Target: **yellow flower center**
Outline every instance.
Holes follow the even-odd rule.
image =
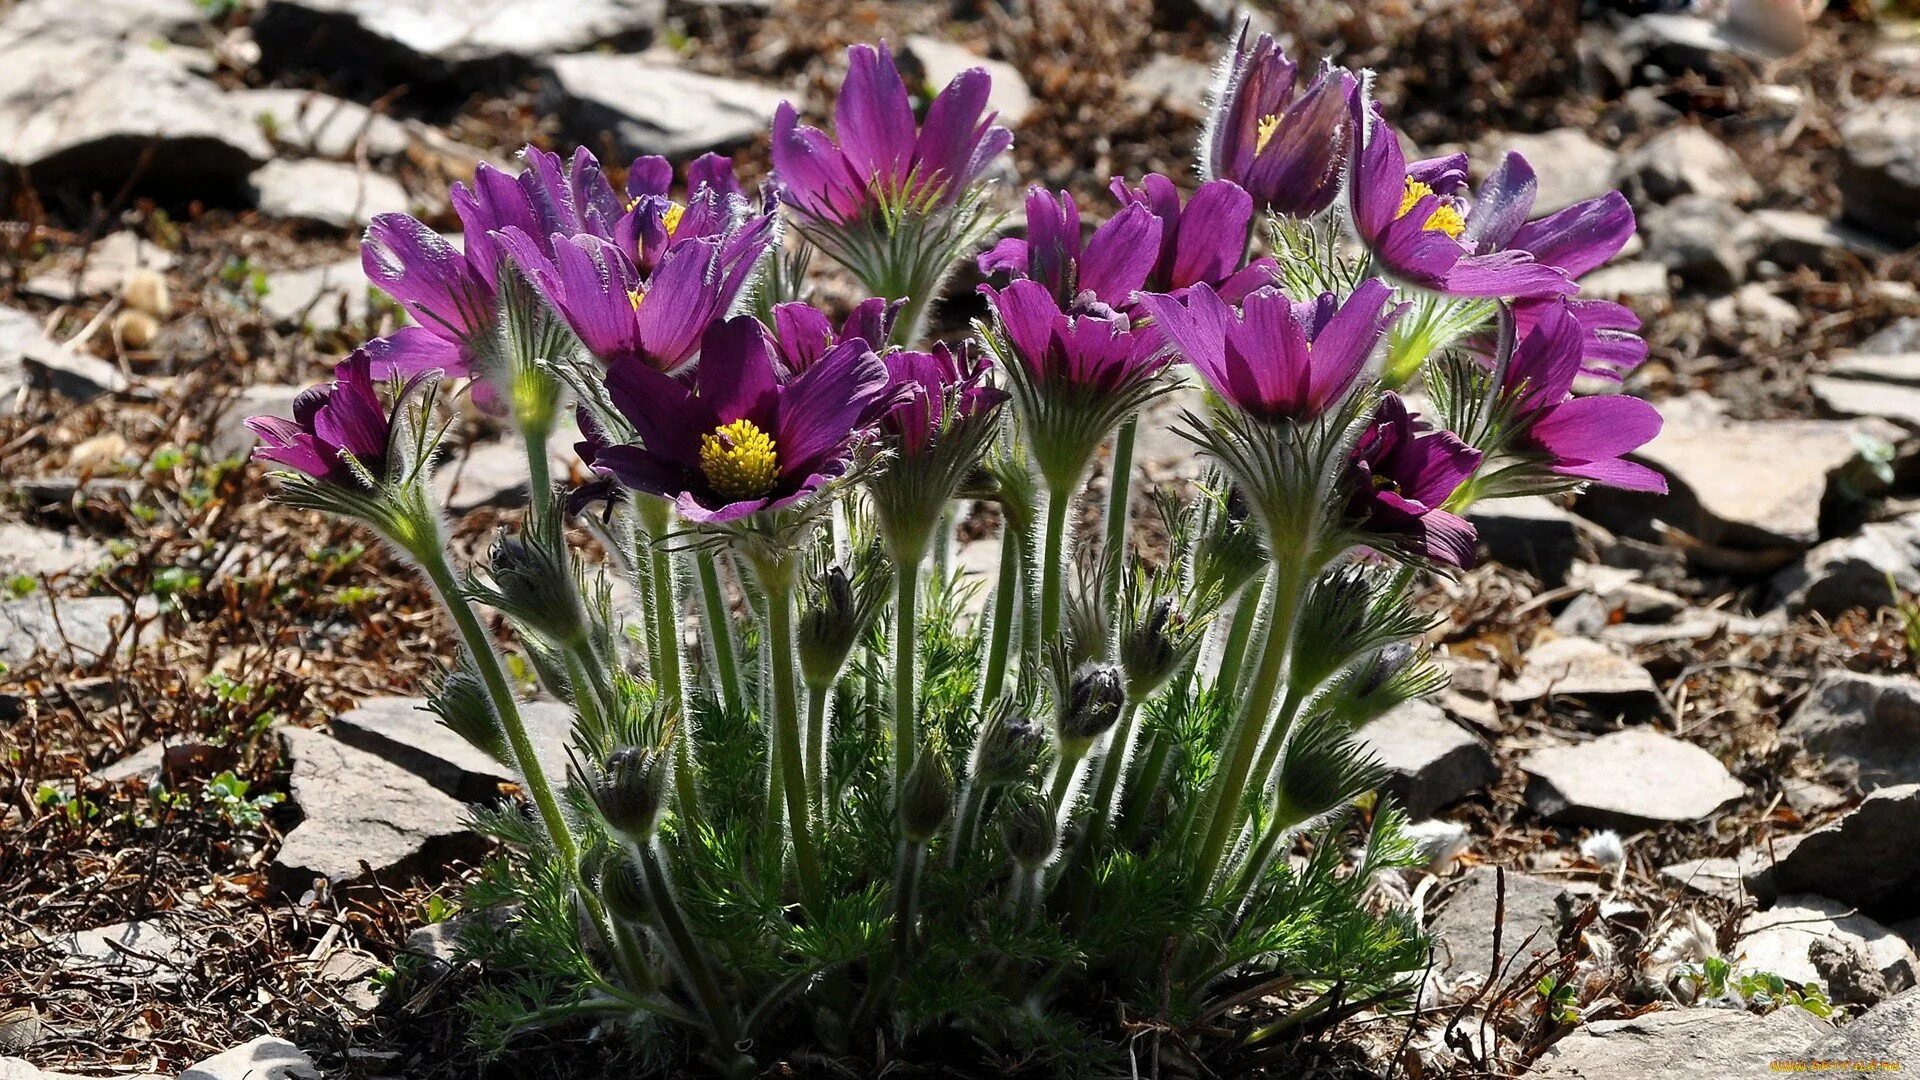
[[[686,207],[676,202],[671,202],[665,212],[662,219],[666,235],[670,237],[675,234],[686,211]]]
[[[645,297],[645,293],[640,287],[628,290],[627,296],[634,311],[638,311]]]
[[[1465,221],[1455,208],[1443,200],[1422,225],[1423,229],[1440,232],[1457,239],[1465,228]],[[1436,194],[1430,186],[1408,177],[1402,200],[1395,217],[1400,218],[1409,214],[1421,200]]]
[[[1260,118],[1257,124],[1255,154],[1263,153],[1277,131],[1281,118],[1277,115],[1270,115]]]
[[[757,498],[772,489],[778,474],[776,446],[772,437],[750,421],[743,418],[721,426],[713,432],[702,437],[700,452],[701,470],[714,491],[727,498],[739,500]]]

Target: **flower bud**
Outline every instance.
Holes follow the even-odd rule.
[[[1090,664],[1082,667],[1072,680],[1060,715],[1059,732],[1063,752],[1074,758],[1084,756],[1096,740],[1114,725],[1125,702],[1125,691],[1119,670],[1110,664]]]
[[[665,802],[671,765],[669,755],[642,748],[625,747],[610,755],[591,789],[593,798],[607,824],[631,842],[643,844],[650,840],[659,822]]]
[[[610,852],[600,862],[597,878],[599,895],[608,912],[616,918],[631,922],[649,923],[653,920],[654,908],[638,867],[625,854]]]
[[[498,764],[511,765],[512,757],[504,733],[499,724],[484,684],[476,674],[465,668],[447,672],[427,699],[426,709],[434,713],[445,726]]]
[[[585,633],[586,617],[563,540],[526,535],[518,536],[502,533],[491,547],[489,571],[490,587],[480,590],[481,598],[525,625],[556,642],[572,641]]]
[[[1138,696],[1145,696],[1171,676],[1187,655],[1179,640],[1185,621],[1170,597],[1160,597],[1149,605],[1143,617],[1124,626],[1120,635],[1119,656],[1130,689]]]
[[[995,710],[977,737],[973,759],[972,774],[974,782],[989,786],[1003,785],[1026,777],[1037,761],[1044,746],[1045,738],[1041,727],[1025,716],[1016,716],[1004,710]]]
[[[911,843],[926,843],[939,833],[952,812],[953,778],[943,755],[929,750],[921,753],[909,773],[900,797],[900,813],[903,836]]]
[[[1053,857],[1058,841],[1058,825],[1052,808],[1032,789],[1025,789],[1010,794],[1002,805],[1001,831],[1010,855],[1023,870],[1032,871],[1044,866]]]
[[[797,642],[803,676],[810,687],[831,684],[854,645],[862,628],[857,609],[857,600],[851,580],[844,569],[837,564],[829,567],[820,579],[820,586],[799,616],[797,627]]]

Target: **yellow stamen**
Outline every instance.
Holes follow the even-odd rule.
[[[1277,115],[1269,115],[1259,119],[1257,125],[1255,154],[1262,153],[1274,136],[1280,123],[1281,118]]]
[[[1442,232],[1450,237],[1458,238],[1465,228],[1465,221],[1451,203],[1443,200],[1422,225],[1423,229]],[[1409,177],[1406,181],[1402,200],[1395,219],[1407,216],[1423,199],[1436,194],[1430,186]]]
[[[645,297],[644,290],[637,288],[628,290],[627,296],[633,309],[637,312],[639,309]]]
[[[749,420],[743,418],[721,426],[713,432],[702,437],[700,452],[701,470],[714,491],[727,498],[739,500],[757,498],[772,489],[778,474],[776,447],[773,438]]]
[[[664,213],[662,220],[666,235],[670,237],[674,235],[686,211],[686,206],[673,201],[668,207]]]

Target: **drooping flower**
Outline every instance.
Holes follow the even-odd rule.
[[[1026,201],[1027,237],[1005,238],[977,260],[982,275],[1001,273],[1039,283],[1046,288],[1063,311],[1092,302],[1123,310],[1153,272],[1162,240],[1163,224],[1150,207],[1131,203],[1083,239],[1077,204],[1069,192],[1052,193],[1037,185],[1030,188]]]
[[[749,316],[713,323],[705,333],[691,384],[663,373],[637,357],[615,362],[608,371],[607,386],[612,402],[635,430],[641,443],[596,447],[595,466],[609,471],[626,486],[675,501],[677,512],[689,522],[720,524],[800,504],[851,467],[855,445],[893,403],[886,367],[861,338],[844,340],[804,372],[786,379],[765,329]]]
[[[1354,95],[1353,111],[1356,130],[1364,133],[1364,142],[1356,148],[1348,185],[1352,219],[1357,232],[1384,272],[1411,285],[1454,296],[1525,298],[1570,295],[1578,291],[1570,272],[1539,259],[1516,243],[1499,248],[1478,241],[1483,232],[1494,233],[1510,211],[1510,200],[1501,197],[1475,205],[1467,199],[1466,155],[1459,154],[1407,164],[1396,135],[1376,105],[1364,113],[1360,95]]]
[[[1275,263],[1269,256],[1247,262],[1247,251],[1254,214],[1254,199],[1232,180],[1220,179],[1203,182],[1183,207],[1180,192],[1171,179],[1159,174],[1148,174],[1138,186],[1129,186],[1122,177],[1111,180],[1110,190],[1123,205],[1145,205],[1161,223],[1160,250],[1143,288],[1151,292],[1176,294],[1197,284],[1209,285],[1226,303],[1237,304],[1250,292],[1274,280]]]
[[[1367,536],[1398,547],[1412,555],[1459,567],[1469,566],[1474,554],[1476,532],[1464,518],[1441,508],[1478,467],[1482,455],[1447,431],[1433,429],[1409,412],[1400,396],[1387,392],[1356,443],[1349,462],[1347,478],[1351,493],[1347,509],[1349,522]]]
[[[1357,81],[1351,73],[1324,63],[1306,91],[1296,94],[1298,69],[1268,34],[1261,34],[1249,48],[1243,30],[1214,87],[1199,159],[1203,178],[1231,180],[1247,190],[1259,206],[1284,215],[1306,219],[1326,209],[1338,195],[1341,169],[1353,137],[1347,101],[1356,95]]]
[[[1093,395],[1114,395],[1153,378],[1166,368],[1169,358],[1158,336],[1134,326],[1124,315],[1097,307],[1072,313],[1064,312],[1050,291],[1036,281],[1021,278],[1000,289],[982,285],[1001,327],[1028,376],[1041,387]]]
[[[262,440],[253,456],[290,468],[326,483],[345,488],[361,488],[362,482],[348,462],[348,455],[372,477],[385,479],[394,418],[374,387],[371,356],[360,349],[336,366],[334,381],[305,390],[293,403],[291,420],[274,416],[255,416],[244,421]]]
[[[1268,286],[1249,293],[1238,313],[1207,284],[1194,285],[1183,297],[1143,294],[1141,304],[1167,338],[1215,392],[1242,411],[1263,422],[1304,421],[1320,416],[1347,396],[1378,342],[1405,305],[1388,308],[1393,291],[1381,281],[1369,278],[1342,303],[1331,292],[1307,303],[1293,303],[1279,288]]]
[[[1007,400],[1007,393],[985,383],[992,363],[984,356],[971,353],[964,342],[957,353],[944,343],[936,343],[930,351],[892,350],[883,356],[891,381],[901,399],[884,417],[881,426],[903,457],[910,459],[921,455],[951,425],[985,417]]]
[[[790,373],[797,374],[813,366],[837,344],[845,340],[860,339],[876,350],[885,349],[900,303],[874,297],[863,301],[850,312],[837,333],[826,313],[806,302],[792,302],[775,305],[773,309],[773,328],[778,356]]]
[[[1515,438],[1513,449],[1542,456],[1544,466],[1550,473],[1622,489],[1665,493],[1668,484],[1659,472],[1622,457],[1657,436],[1663,423],[1656,407],[1645,401],[1619,393],[1571,399],[1569,392],[1582,367],[1584,332],[1577,316],[1564,302],[1543,307],[1532,330],[1521,334],[1502,372],[1502,388],[1507,396]]]
[[[804,218],[823,223],[850,224],[880,205],[925,211],[953,205],[961,195],[1011,143],[1011,132],[993,124],[996,114],[985,112],[991,79],[983,68],[961,72],[931,102],[923,124],[916,124],[908,92],[885,42],[877,47],[861,44],[848,49],[849,70],[835,106],[835,139],[814,128],[799,124],[796,109],[785,101],[777,108],[773,124],[772,160],[786,200]]]

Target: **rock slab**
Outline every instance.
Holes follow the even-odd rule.
[[[268,0],[253,20],[253,32],[269,68],[317,63],[328,68],[347,64],[388,84],[401,75],[431,81],[466,80],[524,71],[550,55],[587,49],[603,41],[647,33],[656,25],[664,9],[664,0]]]
[[[1474,793],[1499,777],[1491,754],[1476,737],[1448,718],[1441,708],[1427,701],[1415,700],[1404,704],[1367,725],[1358,733],[1359,742],[1391,772],[1381,790],[1400,803],[1413,820],[1428,818],[1439,809]]]
[[[1834,670],[1823,675],[1781,731],[1811,750],[1848,769],[1863,790],[1871,791],[1883,786],[1920,783],[1920,679]]]
[[[1892,602],[1889,579],[1905,593],[1920,592],[1920,512],[1913,512],[1890,521],[1868,523],[1852,536],[1838,538],[1817,546],[1774,576],[1771,586],[1773,598],[1794,613],[1811,611],[1832,617],[1851,607],[1878,609]]]
[[[1548,1049],[1527,1075],[1548,1080],[1690,1080],[1770,1075],[1772,1062],[1798,1058],[1810,1042],[1826,1033],[1827,1027],[1802,1010],[1786,1007],[1764,1016],[1733,1009],[1696,1008],[1653,1012],[1630,1020],[1602,1021],[1584,1026]]]
[[[1634,712],[1658,711],[1663,703],[1651,674],[1643,667],[1598,642],[1582,638],[1557,638],[1531,647],[1524,656],[1522,668],[1517,677],[1500,688],[1499,698],[1510,703],[1525,703],[1552,697],[1568,697],[1582,700],[1596,708],[1609,708]]]
[[[370,699],[332,721],[333,736],[346,744],[375,755],[414,774],[454,798],[471,803],[491,803],[501,799],[500,785],[518,783],[514,772],[467,743],[426,711],[424,698],[391,697]],[[567,761],[565,749],[571,730],[572,710],[556,702],[521,703],[521,713],[549,778],[560,784],[565,781]]]
[[[774,88],[687,71],[670,61],[652,56],[593,53],[555,57],[548,66],[547,105],[557,112],[569,136],[596,146],[603,135],[610,135],[620,155],[661,155],[678,159],[709,151],[728,151],[745,143],[764,130],[783,95]]]
[[[181,1074],[178,1080],[320,1080],[321,1074],[306,1053],[290,1042],[277,1037],[262,1036],[195,1065]]]
[[[1889,98],[1862,108],[1846,118],[1840,128],[1842,148],[1839,182],[1844,212],[1852,220],[1901,246],[1920,244],[1920,101],[1903,98]]]
[[[1494,971],[1496,925],[1499,931],[1500,970],[1503,974],[1525,966],[1534,957],[1558,952],[1558,928],[1563,907],[1573,903],[1572,894],[1557,884],[1518,873],[1506,872],[1504,906],[1499,901],[1499,871],[1492,867],[1478,867],[1466,874],[1438,909],[1427,928],[1435,940],[1437,966],[1455,980],[1470,974],[1485,979]],[[1503,912],[1504,921],[1496,921],[1496,912]]]
[[[1879,788],[1841,819],[1798,839],[1763,876],[1757,894],[1769,888],[1781,894],[1815,893],[1859,908],[1862,913],[1889,925],[1920,914],[1920,828],[1920,783]]]
[[[1577,746],[1546,749],[1527,755],[1520,764],[1532,777],[1525,794],[1534,811],[1552,820],[1609,828],[1630,829],[1703,819],[1744,794],[1746,789],[1713,755],[1698,747],[1664,735],[1640,730],[1623,730]]]

